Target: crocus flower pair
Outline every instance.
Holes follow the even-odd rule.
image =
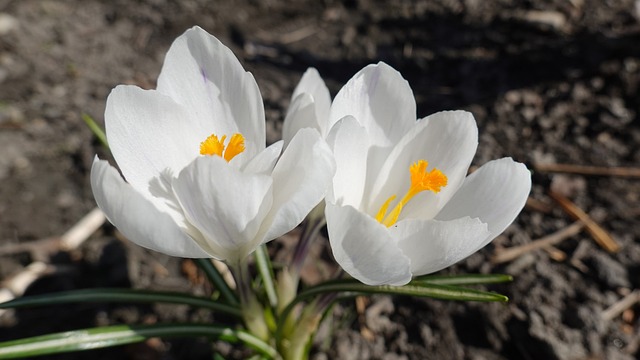
[[[332,102],[326,86],[314,68],[306,72],[295,91],[284,123],[283,140],[265,148],[264,112],[261,96],[253,77],[245,71],[228,48],[196,26],[177,39],[168,51],[156,90],[145,90],[132,86],[118,86],[110,93],[105,114],[106,132],[115,159],[126,181],[107,162],[95,159],[91,179],[96,200],[111,222],[127,237],[141,246],[179,257],[211,257],[237,264],[260,245],[293,229],[322,198],[326,200],[326,218],[331,246],[336,259],[346,272],[366,284],[407,284],[413,276],[435,272],[465,258],[487,244],[510,224],[523,207],[531,186],[529,173],[523,165],[506,158],[490,162],[466,178],[467,172],[477,146],[477,126],[471,114],[460,111],[438,113],[416,121],[416,106],[412,91],[400,74],[384,63],[365,67],[346,84]]]

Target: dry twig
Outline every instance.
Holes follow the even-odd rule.
[[[4,302],[12,300],[19,296],[21,296],[32,283],[42,276],[52,272],[53,271],[53,267],[44,263],[39,261],[35,261],[30,264],[20,272],[12,276],[3,282],[0,291],[0,302]],[[9,310],[0,309],[0,317]]]
[[[561,262],[567,259],[567,254],[561,250],[558,249],[553,246],[546,246],[542,248],[552,259],[558,262]]]
[[[545,202],[539,200],[529,196],[526,202],[526,207],[542,213],[549,213],[552,211],[552,207],[548,204]]]
[[[358,315],[358,319],[360,327],[360,333],[366,340],[371,342],[375,340],[375,336],[373,332],[369,328],[367,324],[366,314],[366,308],[369,302],[368,298],[364,296],[358,296],[355,298],[356,310]]]
[[[572,217],[583,222],[589,232],[597,243],[602,247],[609,252],[616,252],[620,249],[620,245],[600,226],[585,212],[567,198],[557,192],[549,191],[549,195]]]
[[[640,303],[640,290],[634,290],[623,298],[606,309],[601,313],[601,318],[606,321],[610,321],[621,314],[626,310],[634,306],[635,304]]]
[[[555,245],[566,239],[579,233],[583,229],[584,225],[582,222],[577,222],[563,229],[552,234],[524,245],[509,248],[500,250],[492,257],[491,262],[497,264],[507,262],[515,259],[528,252]]]
[[[596,176],[605,176],[628,177],[640,178],[640,168],[622,167],[604,167],[590,166],[566,164],[543,164],[539,163],[534,165],[534,170],[541,172],[557,172]]]
[[[35,261],[44,261],[52,254],[59,250],[60,246],[60,237],[50,237],[48,238],[40,239],[23,243],[11,243],[0,246],[0,256],[9,255],[28,252]]]
[[[105,219],[104,215],[100,209],[95,208],[77,223],[62,236],[43,239],[25,244],[11,244],[0,249],[1,253],[13,253],[23,251],[31,251],[35,259],[43,259],[48,255],[60,250],[70,251],[75,249],[80,245],[94,232],[104,223]],[[4,281],[0,290],[0,302],[4,302],[9,301],[23,294],[27,287],[40,277],[53,271],[53,267],[41,261],[34,261],[18,273]],[[5,310],[0,310],[0,315],[4,314]]]
[[[60,250],[69,251],[76,249],[92,234],[103,225],[106,219],[100,208],[95,208],[85,216],[63,235],[59,237],[56,236],[23,243],[13,244],[7,244],[0,247],[0,255],[9,255],[24,252],[29,252],[34,259],[45,261],[48,256]]]
[[[288,33],[281,35],[280,39],[281,43],[286,45],[303,40],[317,33],[319,28],[315,24],[311,24],[306,26],[299,28]]]
[[[104,213],[98,208],[95,208],[86,215],[68,231],[60,237],[60,245],[62,250],[69,251],[77,248],[88,238],[103,225],[106,220]]]

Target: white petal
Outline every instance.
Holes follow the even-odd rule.
[[[258,87],[252,75],[245,71],[233,53],[217,39],[199,27],[193,27],[175,40],[167,53],[158,82],[157,90],[172,98],[186,109],[192,118],[197,120],[198,126],[193,129],[202,137],[201,141],[211,134],[230,136],[238,131],[245,137],[247,148],[241,157],[252,158],[265,147],[265,123],[263,103]]]
[[[91,182],[93,193],[97,203],[111,223],[130,240],[143,247],[173,256],[192,258],[206,258],[212,257],[199,247],[179,226],[171,216],[160,210],[150,201],[123,180],[115,168],[111,167],[106,161],[102,161],[95,157],[91,171]]]
[[[398,239],[398,243],[404,254],[410,258],[412,273],[416,276],[432,273],[445,268],[469,256],[479,249],[480,245],[488,235],[487,225],[476,219],[467,217],[448,221],[424,220],[407,220],[399,222],[389,230],[394,238]]]
[[[306,216],[325,196],[335,171],[335,164],[332,152],[326,143],[314,129],[303,129],[298,132],[282,155],[275,167],[272,175],[273,179],[273,207],[268,218],[264,223],[264,241],[269,241],[282,235],[296,227]]]
[[[106,132],[111,151],[126,180],[141,193],[149,194],[150,182],[162,173],[175,174],[195,158],[199,153],[199,145],[201,141],[192,130],[188,115],[182,107],[166,96],[154,90],[143,90],[134,86],[116,86],[107,99],[105,114]]]
[[[327,203],[325,213],[329,238],[333,255],[340,266],[351,276],[368,285],[405,285],[411,280],[410,261],[399,248],[396,241],[390,234],[387,228],[368,215],[361,212],[350,206],[343,206]]]
[[[461,111],[447,111],[434,114],[417,122],[414,129],[406,134],[389,155],[372,190],[373,202],[369,204],[368,213],[375,213],[390,196],[395,195],[400,199],[408,191],[410,184],[410,165],[420,160],[426,160],[429,164],[428,171],[434,168],[440,169],[448,178],[448,184],[437,194],[426,190],[414,197],[402,211],[400,219],[407,219],[411,218],[428,219],[433,218],[460,186],[464,180],[469,166],[474,156],[478,142],[478,132],[475,120],[469,112]]]
[[[333,185],[327,197],[327,200],[342,205],[350,205],[356,208],[360,207],[366,183],[367,167],[367,157],[369,146],[369,141],[366,129],[359,124],[355,118],[348,116],[337,122],[331,130],[327,138],[327,142],[335,155],[336,167],[336,173],[333,179]]]
[[[331,105],[331,99],[329,91],[318,72],[315,68],[308,68],[302,77],[295,89],[292,96],[292,101],[300,95],[305,93],[311,96],[311,98],[315,104],[314,109],[316,118],[318,122],[320,134],[325,138],[329,129],[328,127],[329,113]],[[288,111],[287,116],[288,118],[289,113]]]
[[[449,220],[467,216],[479,218],[482,222],[487,223],[490,234],[479,244],[478,249],[484,246],[507,228],[524,207],[531,188],[531,176],[529,170],[521,163],[514,162],[511,158],[503,158],[498,160],[494,160],[487,163],[466,178],[465,182],[435,218],[441,220]]]
[[[306,128],[311,128],[317,130],[322,135],[323,133],[320,122],[316,113],[316,105],[313,98],[310,94],[304,93],[294,98],[289,108],[283,124],[282,137],[286,147],[299,130]],[[326,122],[326,118],[322,121]]]
[[[270,175],[272,172],[280,154],[281,154],[284,142],[283,141],[279,141],[274,143],[258,154],[254,158],[249,161],[243,169],[244,172],[255,174],[259,174]]]
[[[174,182],[173,188],[188,221],[204,235],[207,244],[199,244],[218,258],[233,262],[241,260],[259,245],[256,235],[265,216],[271,207],[272,201],[271,191],[272,181],[270,177],[265,175],[246,174],[231,166],[218,156],[201,156],[185,168]]]
[[[339,92],[333,102],[330,114],[329,128],[340,119],[347,115],[353,115],[366,128],[371,137],[371,142],[378,146],[385,147],[395,144],[405,133],[411,129],[416,120],[416,106],[414,96],[408,83],[395,69],[381,62],[376,65],[369,65],[356,74]]]

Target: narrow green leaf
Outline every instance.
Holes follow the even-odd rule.
[[[84,121],[96,137],[106,149],[109,149],[109,147],[106,136],[103,130],[102,129],[95,121],[91,116],[85,113],[81,114],[81,116]]]
[[[271,263],[267,254],[265,245],[261,245],[256,249],[255,253],[255,257],[258,270],[263,281],[265,291],[269,300],[270,305],[274,308],[276,308],[278,303],[278,298],[276,292],[275,286],[273,281],[274,277],[273,269]]]
[[[205,274],[209,280],[213,284],[215,288],[219,290],[223,298],[231,305],[235,307],[239,307],[239,302],[234,292],[228,285],[224,279],[222,275],[213,264],[211,259],[193,259],[196,264]]]
[[[220,339],[232,343],[241,342],[263,355],[271,359],[279,359],[277,351],[265,342],[246,332],[227,327],[204,324],[157,324],[153,325],[138,325],[134,326],[122,325],[86,329],[52,334],[5,342],[0,343],[0,358],[5,359],[23,358],[28,357],[109,347],[144,341],[152,337],[186,337],[201,336]]]
[[[427,283],[422,283],[416,286],[420,289],[421,295],[413,295],[412,293],[415,289],[407,289],[407,293],[390,291],[389,293],[392,294],[418,296],[428,297],[446,300],[465,301],[494,302],[508,302],[508,297],[494,292],[471,289],[463,287],[450,285],[443,285]],[[402,288],[415,286],[411,284],[402,287]]]
[[[69,303],[96,302],[125,302],[148,303],[167,303],[184,304],[196,307],[206,308],[238,317],[242,317],[239,309],[225,304],[221,304],[210,299],[181,293],[171,292],[159,292],[146,290],[124,289],[96,288],[98,289],[86,289],[33,296],[29,296],[15,299],[8,302],[0,303],[0,309],[30,307]]]
[[[282,330],[285,320],[296,304],[306,299],[315,297],[320,294],[327,293],[340,293],[340,295],[384,294],[395,295],[401,295],[421,297],[427,297],[446,300],[469,301],[494,302],[508,302],[508,297],[496,293],[471,289],[455,286],[434,284],[425,282],[418,285],[410,284],[402,286],[393,286],[387,285],[371,286],[359,283],[337,281],[335,282],[325,283],[308,288],[300,292],[294,300],[289,303],[282,313],[279,319],[276,335],[276,341],[279,342],[282,337]]]
[[[448,285],[443,285],[427,283],[416,285],[392,286],[388,285],[370,286],[359,283],[335,283],[331,284],[322,284],[306,289],[299,293],[297,298],[308,298],[319,294],[333,292],[349,292],[367,294],[382,294],[401,295],[423,297],[429,297],[441,299],[469,301],[495,301],[504,302],[509,301],[507,297],[496,293],[483,291]]]
[[[511,275],[499,274],[464,274],[462,275],[429,275],[418,277],[412,280],[410,284],[415,284],[417,285],[427,283],[441,285],[475,285],[490,284],[510,282],[514,280]]]

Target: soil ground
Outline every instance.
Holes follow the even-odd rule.
[[[165,52],[175,37],[193,25],[200,25],[228,45],[255,76],[265,100],[269,142],[277,141],[292,91],[306,67],[317,67],[334,95],[353,74],[367,64],[384,61],[400,71],[412,86],[418,105],[418,118],[445,109],[466,109],[474,113],[481,133],[475,165],[507,155],[526,163],[562,163],[601,166],[637,166],[640,162],[640,45],[640,3],[636,1],[562,0],[320,1],[195,1],[0,0],[0,250],[0,279],[7,279],[38,258],[55,265],[55,271],[30,286],[28,294],[83,288],[111,286],[206,292],[207,285],[187,277],[190,263],[142,249],[118,238],[108,224],[75,252],[6,251],[8,245],[28,244],[63,233],[95,206],[87,178],[94,153],[106,155],[80,118],[82,113],[90,114],[102,125],[106,95],[116,84],[127,83],[153,89]],[[358,321],[353,303],[344,302],[320,333],[313,351],[313,359],[638,359],[640,342],[637,304],[609,320],[602,317],[603,311],[640,286],[640,183],[637,178],[534,172],[532,197],[546,206],[527,207],[513,225],[489,246],[445,273],[507,273],[516,277],[513,283],[490,288],[509,295],[510,304],[463,303],[407,298],[373,297],[362,321]],[[0,317],[0,340],[105,324],[174,321],[197,318],[214,321],[210,314],[179,307],[101,304],[24,310]],[[597,245],[586,231],[570,238],[550,250],[530,252],[511,262],[497,265],[488,261],[500,248],[521,245],[567,227],[573,221],[546,195],[551,187],[568,197],[602,225],[622,247],[612,254]],[[176,341],[151,341],[133,346],[50,357],[68,359],[211,359],[214,350],[232,359],[246,355],[241,349],[216,342],[212,349],[204,340],[187,339]],[[287,250],[285,239],[270,245],[276,257]],[[331,258],[321,245],[315,255],[326,260]],[[363,336],[365,325],[374,336]]]

